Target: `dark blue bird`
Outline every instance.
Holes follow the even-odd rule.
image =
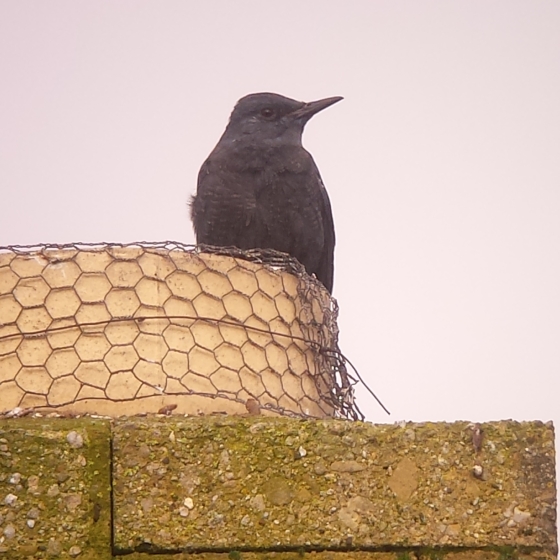
[[[302,136],[305,125],[313,115],[339,101],[343,97],[333,97],[308,103],[300,102],[274,93],[258,93],[242,97],[235,106],[226,129],[217,145],[202,166],[198,178],[197,192],[191,202],[191,214],[198,243],[219,246],[233,246],[243,249],[272,249],[290,254],[302,264],[310,275],[314,274],[331,293],[333,285],[335,233],[329,198],[313,158],[302,146]]]

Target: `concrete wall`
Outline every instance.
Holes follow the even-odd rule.
[[[553,427],[537,422],[495,422],[482,425],[479,436],[468,423],[383,425],[337,420],[298,420],[289,418],[220,416],[192,418],[128,418],[119,420],[42,418],[0,419],[0,558],[82,558],[103,560],[127,553],[131,559],[193,558],[233,560],[258,558],[339,560],[490,559],[556,559],[556,500]]]

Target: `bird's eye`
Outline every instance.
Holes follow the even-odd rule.
[[[263,108],[260,112],[262,116],[266,118],[270,118],[274,116],[275,113],[273,109],[269,108]]]

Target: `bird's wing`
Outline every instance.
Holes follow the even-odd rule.
[[[334,249],[336,240],[335,237],[334,223],[330,201],[328,194],[318,170],[317,175],[319,179],[320,187],[320,196],[321,214],[323,219],[324,241],[321,257],[318,267],[317,276],[324,284],[330,293],[332,293],[334,280]]]

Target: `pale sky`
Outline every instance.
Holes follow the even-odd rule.
[[[198,169],[221,135],[236,100],[247,93],[269,91],[306,101],[342,94],[346,99],[316,116],[308,125],[303,142],[317,162],[331,198],[337,235],[334,294],[340,304],[340,347],[393,414],[388,418],[367,394],[358,388],[358,405],[372,422],[529,419],[560,420],[560,1],[472,0],[256,1],[118,0],[0,0],[0,245],[68,242],[195,241],[186,203],[195,190]]]

